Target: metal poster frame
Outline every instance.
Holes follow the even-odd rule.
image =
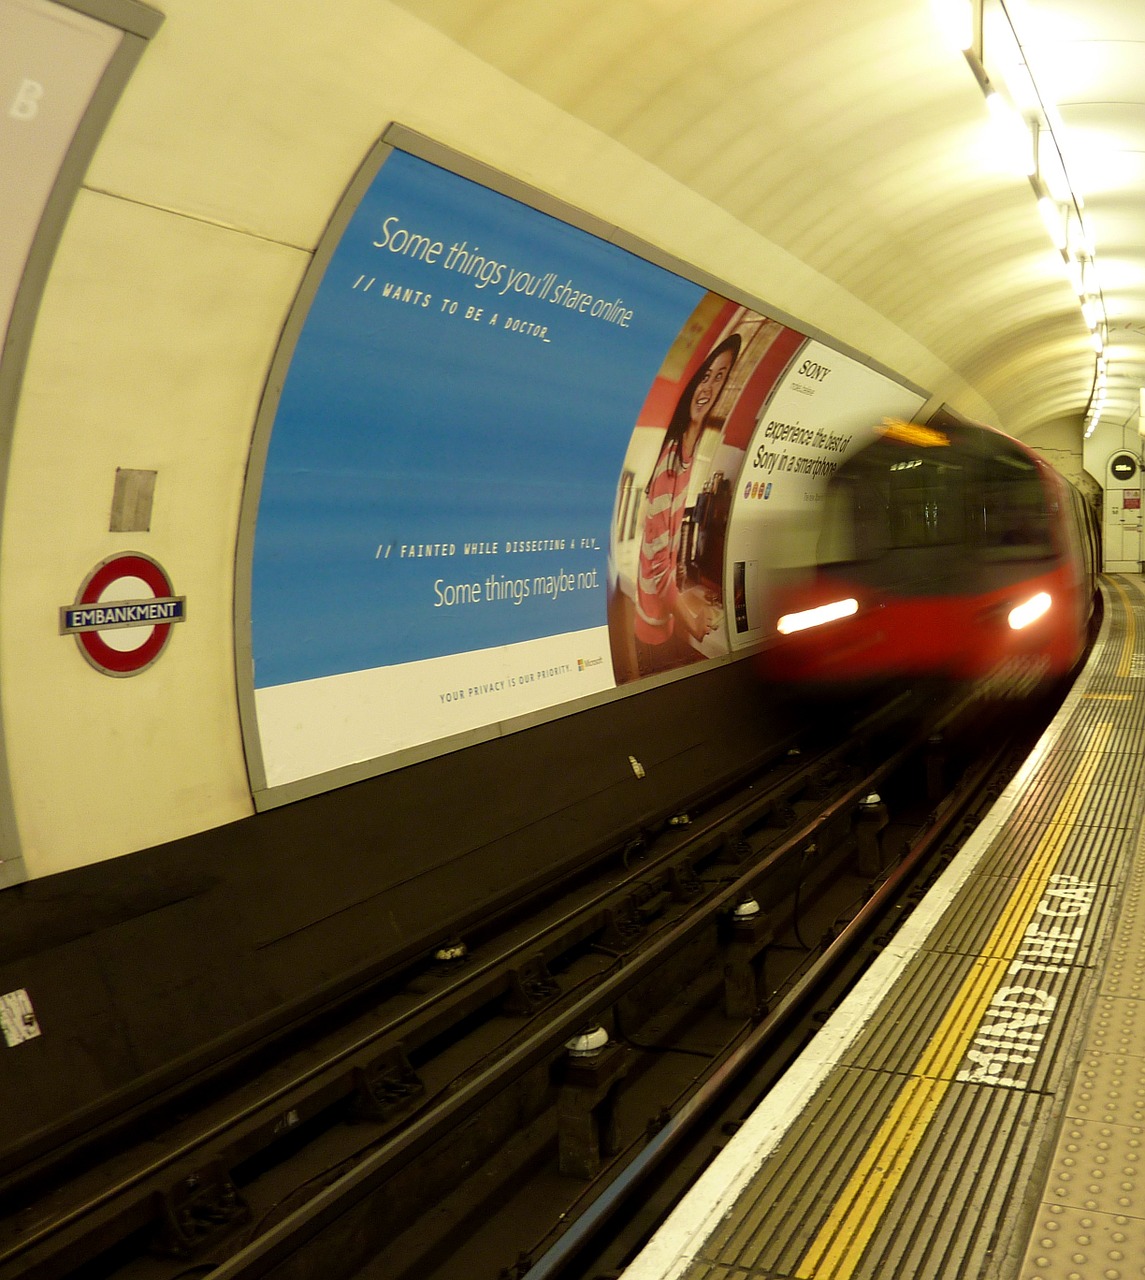
[[[702,667],[677,670],[554,705],[281,784],[268,785],[256,714],[251,610],[255,528],[272,430],[286,377],[305,322],[332,257],[362,199],[390,155],[399,150],[479,184],[582,231],[791,328],[927,401],[930,394],[866,355],[758,299],[666,253],[623,230],[399,124],[391,124],[374,145],[339,202],[304,275],[270,367],[263,397],[256,419],[242,501],[236,559],[235,606],[236,687],[251,790],[256,810],[265,810],[369,778],[646,691],[652,685],[670,683],[752,655],[750,647],[707,660]]]

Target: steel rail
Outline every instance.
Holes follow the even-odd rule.
[[[618,958],[619,969],[612,971],[599,985],[505,1052],[497,1064],[464,1083],[439,1109],[418,1118],[299,1208],[211,1271],[213,1280],[253,1280],[268,1273],[429,1146],[456,1127],[467,1115],[532,1067],[559,1050],[570,1035],[579,1030],[638,983],[647,979],[666,959],[722,913],[732,908],[765,872],[800,847],[839,814],[849,810],[901,764],[919,744],[912,743],[901,748],[781,841],[761,860],[714,893],[685,918],[664,929],[630,960]]]
[[[716,806],[699,821],[680,829],[682,838],[674,848],[663,851],[655,861],[612,875],[612,884],[597,890],[556,921],[543,925],[400,1013],[397,1017],[342,1046],[328,1058],[302,1071],[181,1143],[105,1186],[82,1203],[42,1221],[16,1239],[0,1243],[0,1270],[55,1240],[109,1206],[247,1124],[272,1118],[309,1085],[329,1076],[382,1041],[400,1038],[405,1030],[428,1018],[441,1022],[447,1005],[478,1005],[500,995],[515,961],[537,953],[556,937],[587,922],[634,889],[680,862],[694,858],[707,842],[722,839],[728,831],[773,807],[790,790],[809,781],[840,753],[837,748],[802,762],[773,790],[753,795],[740,791],[731,803]],[[770,863],[763,863],[751,874],[760,874]],[[60,1247],[74,1246],[75,1235]]]
[[[958,822],[1008,749],[1002,746],[986,763],[977,767],[966,784],[966,799],[922,832],[912,849],[823,952],[820,961],[792,987],[776,1008],[759,1023],[649,1141],[643,1149],[537,1261],[528,1266],[528,1280],[558,1280],[643,1185],[657,1176],[680,1146],[692,1141],[706,1114],[723,1100],[739,1079],[798,1020],[880,924],[888,908],[901,897],[939,840]]]

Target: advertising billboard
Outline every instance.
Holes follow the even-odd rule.
[[[914,410],[923,397],[785,325],[566,221],[402,150],[391,152],[338,238],[300,328],[276,403],[262,477],[251,558],[250,635],[258,748],[269,789],[518,719],[743,647],[759,635],[736,628],[725,605],[759,570],[760,555],[748,544],[768,500],[778,510],[784,485],[820,485],[826,470],[795,471],[795,455],[838,457],[840,403],[854,424]],[[800,400],[807,441],[786,440],[789,464],[770,477],[769,499],[753,502],[740,489],[766,433],[767,407],[813,347],[824,373],[815,387],[840,389]]]

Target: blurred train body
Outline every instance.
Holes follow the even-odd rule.
[[[926,425],[888,420],[876,440],[847,459],[831,479],[825,496],[815,569],[774,587],[766,603],[777,637],[759,658],[764,676],[810,693],[864,688],[891,680],[929,679],[972,685],[982,698],[1020,698],[1070,671],[1084,652],[1093,611],[1100,560],[1096,517],[1076,489],[1038,456],[1003,433],[947,415]]]

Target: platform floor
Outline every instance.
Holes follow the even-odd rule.
[[[1029,759],[915,914],[833,1015],[818,1038],[708,1168],[689,1195],[624,1273],[624,1280],[843,1280],[847,1277],[893,1280],[1121,1280],[1145,1276],[1145,794],[1145,580],[1117,574],[1103,579],[1106,619],[1083,674]]]

